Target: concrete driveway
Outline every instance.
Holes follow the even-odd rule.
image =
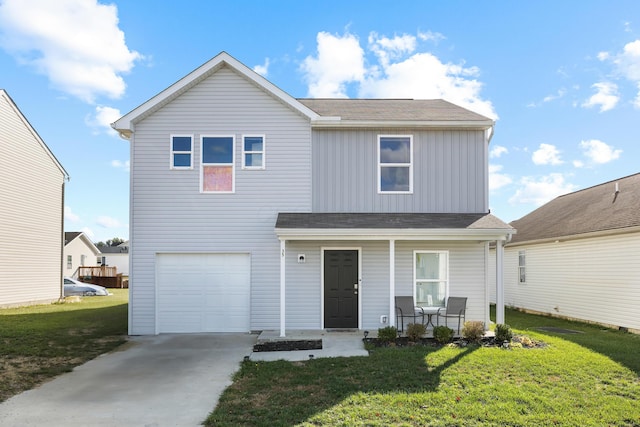
[[[37,388],[13,397],[0,405],[0,426],[63,426],[67,427],[80,426],[183,426],[188,427],[200,425],[217,404],[220,394],[231,382],[231,377],[245,356],[250,355],[257,336],[248,334],[171,334],[155,336],[134,337],[119,350],[99,357]]]

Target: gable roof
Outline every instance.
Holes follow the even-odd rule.
[[[100,251],[84,232],[65,232],[64,235],[65,242],[65,246],[66,246],[73,241],[78,238],[84,242],[86,246],[90,248],[94,255],[99,255]]]
[[[113,123],[112,127],[119,132],[122,137],[127,138],[133,133],[135,123],[152,114],[156,111],[216,72],[223,67],[229,67],[263,90],[289,107],[312,120],[320,119],[318,114],[302,104],[285,92],[254,71],[249,68],[225,52],[222,52],[184,77]]]
[[[17,105],[9,95],[4,89],[0,89],[0,98],[4,98],[10,107],[14,112],[18,118],[32,135],[36,141],[40,144],[57,168],[59,169],[63,176],[63,179],[69,180],[69,176],[67,172],[44,141],[30,123],[18,107]]]
[[[588,233],[621,231],[633,227],[640,227],[640,173],[560,196],[518,220],[509,223],[519,231],[512,239],[511,244],[535,240],[554,239],[584,235]]]
[[[434,127],[439,126],[475,127],[485,129],[491,127],[494,123],[491,119],[441,99],[422,100],[406,99],[297,99],[302,103],[322,116],[339,118],[342,125],[358,125],[369,126],[373,124],[379,126],[381,122],[385,125],[428,126]],[[330,120],[316,124],[320,126],[333,124]]]
[[[297,99],[288,94],[225,52],[222,52],[181,79],[122,117],[111,125],[121,136],[128,139],[135,130],[135,123],[150,115],[222,68],[229,67],[253,84],[303,116],[308,118],[313,127],[396,127],[400,126],[425,127],[460,127],[486,130],[493,127],[495,121],[443,100],[381,99]]]

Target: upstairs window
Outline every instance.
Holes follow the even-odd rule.
[[[192,169],[193,165],[192,160],[193,146],[192,142],[194,138],[190,135],[171,135],[170,150],[171,154],[170,159],[170,169]]]
[[[202,136],[201,192],[234,193],[234,176],[235,138],[232,136]]]
[[[67,269],[72,269],[72,255],[67,255]]]
[[[413,170],[412,135],[379,135],[378,140],[378,193],[412,193],[413,189]]]
[[[243,135],[243,163],[242,165],[243,169],[265,169],[265,139],[264,135]]]

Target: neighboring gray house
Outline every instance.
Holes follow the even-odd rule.
[[[635,174],[558,197],[511,224],[519,231],[505,247],[504,297],[506,304],[531,311],[623,328],[640,333],[640,174]]]
[[[129,243],[128,241],[116,246],[104,246],[100,248],[99,260],[98,265],[116,267],[118,273],[128,276],[129,272]]]
[[[84,232],[65,232],[65,241],[63,263],[63,267],[64,275],[69,277],[78,278],[78,268],[84,266],[96,266],[98,257],[100,254],[100,249],[96,247],[89,237]]]
[[[2,242],[0,246],[0,307],[50,302],[62,297],[62,277],[64,186],[68,174],[7,93],[0,88],[0,226]]]
[[[112,124],[131,143],[130,262],[130,333],[279,330],[281,335],[292,329],[376,328],[395,323],[394,295],[415,295],[420,305],[441,305],[448,295],[469,297],[467,319],[489,322],[488,260],[489,242],[498,242],[499,249],[515,230],[488,212],[488,145],[494,121],[442,100],[393,100],[295,99],[224,52]],[[497,263],[500,277],[502,250]]]

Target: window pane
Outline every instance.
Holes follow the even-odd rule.
[[[245,157],[245,166],[248,167],[262,167],[262,154],[246,154]]]
[[[206,164],[209,163],[224,163],[231,164],[233,161],[233,137],[204,137],[202,143],[203,158],[202,162]]]
[[[410,163],[411,159],[410,153],[411,149],[410,144],[410,139],[407,137],[400,137],[392,138],[387,137],[383,138],[380,138],[380,163]]]
[[[406,192],[410,191],[409,167],[381,167],[380,173],[381,175],[381,191],[397,191]]]
[[[420,282],[416,284],[416,302],[418,306],[433,306],[444,307],[445,303],[445,298],[446,286],[445,282]]]
[[[244,140],[244,150],[247,151],[263,151],[263,138],[261,137],[245,137]]]
[[[175,151],[191,151],[191,137],[173,137],[172,146],[172,150]]]
[[[191,165],[191,154],[174,154],[174,162],[173,166],[176,167],[190,167]]]
[[[442,280],[446,279],[446,258],[444,255],[437,253],[416,253],[416,280]]]
[[[203,191],[208,192],[224,191],[227,192],[233,191],[233,168],[230,166],[203,166]]]

